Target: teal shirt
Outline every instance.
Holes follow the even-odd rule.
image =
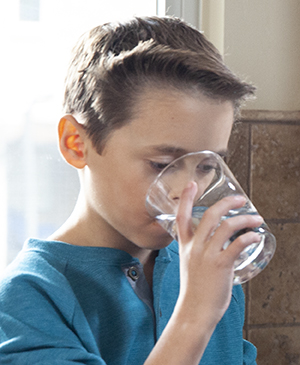
[[[139,261],[123,251],[107,248],[75,246],[60,242],[30,239],[25,244],[23,249],[15,260],[6,270],[0,282],[0,363],[18,365],[65,365],[69,364],[104,365],[142,365],[151,351],[170,318],[179,293],[179,260],[177,243],[173,242],[170,246],[160,251],[155,263],[153,278],[153,292],[148,287]],[[255,365],[256,351],[254,346],[243,339],[244,305],[244,295],[241,286],[234,286],[233,290],[231,304],[216,328],[201,360],[200,365]]]

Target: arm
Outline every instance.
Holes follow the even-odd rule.
[[[262,220],[252,216],[240,216],[226,220],[219,226],[220,218],[231,209],[242,207],[246,201],[242,198],[226,198],[216,204],[206,212],[195,232],[193,232],[191,221],[191,214],[193,198],[196,193],[196,187],[193,183],[183,191],[177,217],[177,223],[179,235],[180,265],[181,281],[179,298],[172,316],[161,337],[146,361],[145,365],[159,364],[186,365],[198,365],[215,328],[227,309],[230,302],[232,289],[234,261],[245,247],[260,238],[254,233],[250,232],[239,237],[224,251],[223,246],[235,231],[243,228],[260,226]]]

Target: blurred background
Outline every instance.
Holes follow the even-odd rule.
[[[25,239],[30,236],[45,238],[52,232],[67,218],[74,206],[78,191],[77,171],[64,162],[58,151],[57,144],[56,127],[61,115],[61,106],[63,94],[63,83],[72,48],[81,34],[93,27],[107,21],[121,19],[136,15],[156,14],[156,0],[141,1],[137,0],[126,1],[118,0],[103,1],[95,0],[11,0],[0,4],[1,50],[1,96],[0,135],[1,202],[0,206],[1,226],[0,242],[1,248],[1,268],[5,267],[15,256],[22,246]]]
[[[175,15],[184,19],[202,31],[220,51],[229,67],[239,75],[257,86],[257,100],[246,105],[239,121],[234,128],[230,143],[228,163],[246,191],[277,237],[278,248],[274,258],[264,272],[244,286],[246,297],[245,337],[252,341],[258,348],[258,365],[281,364],[300,364],[300,123],[300,0],[71,0],[11,0],[0,2],[0,39],[1,49],[0,66],[1,76],[0,101],[0,272],[9,264],[20,250],[28,237],[45,238],[63,223],[74,207],[79,188],[77,172],[64,162],[58,151],[56,129],[60,117],[63,92],[63,83],[72,48],[80,35],[94,26],[107,21],[122,20],[135,15]]]

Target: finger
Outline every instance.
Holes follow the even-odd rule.
[[[238,258],[243,250],[248,246],[254,243],[258,243],[261,241],[262,237],[258,233],[251,231],[240,236],[230,244],[223,254],[227,259],[229,263],[229,264],[233,264]]]
[[[222,199],[206,210],[196,230],[195,234],[201,234],[204,241],[209,241],[211,237],[217,228],[220,224],[222,217],[227,215],[229,210],[241,208],[245,204],[246,200],[244,196],[238,195],[234,196],[229,196]]]
[[[193,234],[193,229],[191,215],[192,217],[192,210],[195,196],[197,192],[197,186],[194,182],[190,182],[183,191],[181,195],[177,213],[176,218],[177,232],[180,243],[186,243],[192,238]]]
[[[223,249],[224,245],[233,235],[242,230],[248,228],[254,228],[260,226],[263,222],[263,218],[258,215],[239,215],[241,216],[232,217],[224,220],[216,230],[213,237],[210,241],[210,249],[214,251],[219,251]]]

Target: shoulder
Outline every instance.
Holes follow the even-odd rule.
[[[0,333],[0,362],[5,353],[16,353],[26,351],[23,349],[29,348],[33,349],[39,342],[53,344],[62,333],[70,334],[71,333],[68,329],[73,327],[74,316],[78,307],[76,303],[76,299],[67,281],[59,267],[60,263],[55,264],[55,260],[49,255],[36,249],[29,249],[28,247],[23,249],[19,255],[5,271],[0,281],[0,326],[2,330]]]
[[[35,247],[26,245],[15,260],[12,262],[4,272],[0,281],[0,311],[19,311],[23,313],[27,308],[30,312],[30,307],[34,307],[38,302],[40,306],[44,303],[52,303],[58,306],[67,301],[70,310],[75,304],[70,286],[64,275],[64,270],[65,264],[64,260],[60,260],[51,254],[51,250],[48,252],[44,249],[38,247],[39,242],[35,242]],[[23,305],[27,302],[32,304],[29,306]]]
[[[25,281],[29,278],[42,282],[46,281],[50,284],[55,277],[56,281],[59,277],[63,277],[62,273],[66,264],[65,260],[57,255],[53,251],[51,245],[47,247],[44,243],[47,241],[31,240],[26,242],[22,250],[11,264],[7,267],[2,276],[0,283],[1,287],[5,284],[9,284],[16,279]]]
[[[75,363],[87,363],[104,364],[100,357],[98,349],[94,339],[90,332],[87,321],[68,281],[65,275],[67,261],[51,249],[47,249],[45,242],[35,242],[34,245],[27,245],[5,272],[0,282],[0,362],[19,364],[32,364],[44,362]]]

